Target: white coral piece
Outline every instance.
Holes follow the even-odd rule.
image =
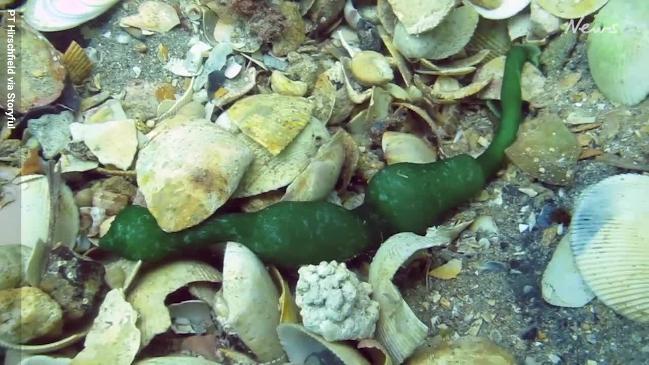
[[[359,281],[355,274],[346,268],[345,264],[332,261],[330,263],[322,262],[318,265],[309,265],[303,266],[298,270],[299,278],[296,288],[296,302],[299,308],[305,328],[324,337],[328,341],[348,340],[370,338],[375,330],[375,325],[379,315],[378,303],[370,298],[372,290],[370,284]]]

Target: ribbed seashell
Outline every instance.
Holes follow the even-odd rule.
[[[641,322],[649,322],[649,229],[646,221],[649,216],[649,176],[630,174],[623,174],[607,178],[586,189],[578,199],[572,220],[570,241],[576,263],[585,281],[602,302],[627,318]]]
[[[490,52],[484,60],[484,61],[488,61],[496,57],[504,55],[508,51],[511,46],[511,41],[509,36],[506,22],[500,22],[483,18],[479,20],[477,28],[465,49],[469,52],[479,52],[483,50],[489,50]]]
[[[608,0],[538,0],[539,5],[552,14],[558,17],[568,19],[572,19],[584,17],[595,12],[607,3]]]
[[[120,0],[29,0],[26,4],[23,15],[25,20],[35,29],[46,32],[70,29],[97,17],[106,11]]]
[[[85,79],[89,76],[92,69],[92,63],[81,46],[76,41],[72,41],[65,52],[62,57],[62,61],[68,72],[70,79],[76,84],[82,84]]]
[[[470,2],[471,4],[482,17],[489,19],[504,19],[509,18],[513,16],[521,11],[530,4],[531,0],[503,0],[499,6],[495,8],[489,9],[478,5],[474,2]]]

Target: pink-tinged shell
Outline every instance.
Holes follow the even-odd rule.
[[[77,26],[97,17],[105,12],[120,0],[28,0],[24,8],[24,18],[31,26],[40,31],[48,32],[66,30]]]

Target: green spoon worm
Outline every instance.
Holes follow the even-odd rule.
[[[535,46],[513,46],[508,53],[501,93],[502,117],[492,142],[483,154],[476,159],[465,154],[427,164],[400,163],[389,166],[377,173],[369,183],[364,202],[360,207],[351,211],[327,202],[280,202],[255,213],[240,213],[216,214],[198,225],[179,232],[169,233],[162,231],[146,208],[134,206],[128,207],[118,214],[109,231],[100,241],[101,247],[129,259],[152,261],[162,259],[180,251],[198,248],[226,241],[235,241],[246,245],[264,261],[286,267],[332,260],[344,261],[377,244],[394,233],[406,231],[421,233],[441,218],[444,213],[475,196],[501,167],[505,150],[515,139],[522,116],[522,106],[520,84],[523,64],[527,61],[537,62],[539,51]]]

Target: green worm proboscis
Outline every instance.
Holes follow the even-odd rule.
[[[522,105],[520,84],[523,64],[527,61],[537,62],[539,51],[535,46],[512,46],[507,55],[501,94],[502,116],[492,141],[483,154],[476,158],[464,154],[428,164],[398,163],[387,167],[377,173],[369,183],[363,204],[352,211],[327,202],[280,202],[255,213],[217,213],[200,224],[179,232],[169,233],[163,231],[146,208],[135,206],[128,207],[118,214],[107,233],[100,241],[101,247],[129,259],[151,261],[162,259],[176,252],[228,241],[234,241],[246,245],[264,261],[286,267],[332,260],[345,261],[367,249],[377,245],[392,234],[405,231],[420,233],[439,220],[444,213],[475,196],[501,167],[506,148],[514,142],[522,116]]]

